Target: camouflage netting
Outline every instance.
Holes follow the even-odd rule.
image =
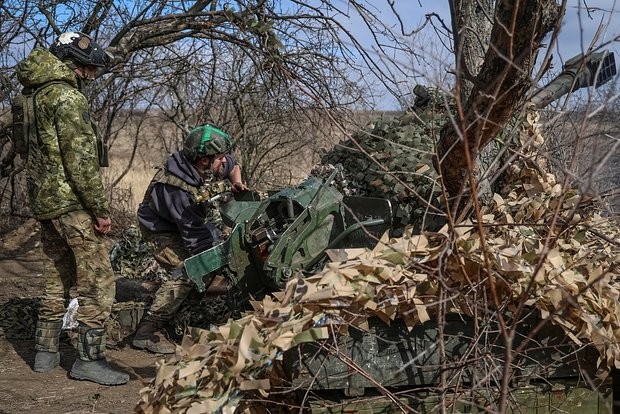
[[[137,228],[131,227],[122,232],[121,237],[111,250],[110,257],[113,269],[120,278],[125,280],[117,280],[117,287],[122,286],[123,291],[117,290],[117,306],[127,308],[135,302],[137,306],[144,308],[149,306],[160,283],[171,277],[166,270],[160,266],[154,258],[152,245],[143,238]],[[230,289],[227,295],[205,297],[204,295],[196,291],[191,292],[175,315],[169,326],[174,333],[179,336],[183,334],[188,326],[199,327],[205,327],[226,322],[230,317],[239,316],[238,291]],[[153,282],[151,284],[144,284],[139,281]]]
[[[196,329],[184,337],[182,345],[172,360],[159,362],[156,378],[143,391],[134,412],[143,413],[261,412],[257,400],[263,398],[278,402],[282,395],[282,376],[279,364],[284,352],[301,343],[330,337],[336,333],[346,334],[349,325],[365,326],[369,317],[378,317],[387,322],[400,318],[409,327],[435,317],[444,305],[446,310],[474,316],[477,307],[498,307],[511,312],[521,305],[536,309],[541,317],[562,327],[574,344],[590,344],[597,350],[599,375],[603,378],[612,367],[620,368],[620,290],[617,282],[620,277],[620,230],[615,222],[600,215],[595,202],[574,189],[564,188],[529,157],[542,141],[536,116],[528,116],[521,138],[523,158],[516,160],[509,171],[505,187],[482,212],[478,219],[461,222],[455,233],[445,230],[416,234],[409,228],[402,237],[382,240],[372,251],[349,250],[312,277],[292,279],[283,291],[252,305],[256,310],[239,319],[209,330]],[[448,291],[450,301],[440,300]]]
[[[369,124],[346,141],[340,142],[322,156],[320,164],[314,168],[320,171],[323,166],[341,164],[344,169],[345,181],[340,189],[345,195],[354,195],[383,198],[388,198],[398,202],[397,223],[401,227],[412,225],[416,231],[422,228],[433,230],[440,228],[445,222],[441,210],[441,188],[432,160],[435,144],[442,126],[448,121],[448,110],[451,104],[445,95],[435,89],[430,89],[429,101],[422,106],[413,109],[396,118],[382,117]]]
[[[110,253],[110,259],[114,271],[124,277],[148,280],[164,280],[169,276],[165,269],[161,268],[154,258],[152,252],[152,246],[142,238],[138,229],[134,227],[130,227],[122,233],[121,237],[114,246]]]
[[[12,298],[7,301],[0,304],[0,337],[4,336],[8,339],[30,339],[34,338],[36,327],[36,322],[38,318],[38,311],[40,307],[40,298]]]

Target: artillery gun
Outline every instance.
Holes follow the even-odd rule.
[[[230,234],[224,242],[185,260],[184,269],[189,279],[193,281],[200,292],[207,291],[215,276],[224,271],[228,280],[242,296],[240,300],[245,303],[250,297],[257,298],[269,291],[283,288],[290,277],[298,271],[310,273],[326,258],[325,254],[329,249],[349,247],[371,247],[391,227],[393,213],[392,204],[389,200],[368,197],[344,196],[332,185],[342,172],[341,167],[337,165],[325,179],[312,176],[297,186],[284,189],[273,194],[263,201],[256,201],[256,195],[248,193],[221,205],[220,212],[223,224],[231,228]]]
[[[217,297],[233,290],[237,307],[243,309],[251,300],[282,288],[291,276],[300,273],[312,274],[323,264],[329,249],[373,246],[381,235],[393,228],[396,206],[394,199],[360,196],[345,196],[335,187],[344,177],[342,167],[338,166],[324,178],[312,176],[297,186],[283,189],[262,200],[250,193],[241,196],[225,195],[219,207],[222,223],[232,230],[224,242],[184,261],[184,272],[201,293]],[[472,334],[475,321],[460,315],[451,315],[440,328],[434,320],[421,324],[410,331],[398,321],[389,326],[378,320],[371,320],[367,331],[350,327],[349,336],[335,339],[348,362],[327,353],[320,344],[306,344],[284,355],[284,369],[293,387],[312,391],[320,399],[310,402],[312,412],[394,412],[392,402],[379,398],[372,402],[355,402],[355,397],[371,394],[378,384],[398,390],[409,390],[401,395],[408,405],[429,413],[440,396],[433,397],[432,392],[440,377],[454,375],[452,370],[440,371],[442,361],[436,349],[440,333],[443,337],[445,359],[456,365],[472,348]],[[578,348],[567,340],[561,329],[552,327],[530,339],[530,343],[545,345],[526,350],[512,363],[519,368],[513,392],[516,400],[521,401],[524,412],[546,412],[560,407],[567,412],[607,412],[607,406],[620,397],[612,394],[612,382],[604,383],[595,393],[586,385],[579,386],[581,374],[596,365],[597,354],[590,347]],[[559,77],[534,95],[533,101],[539,108],[580,87],[602,85],[616,74],[614,54],[603,52],[586,57],[579,56],[568,61]],[[502,355],[505,345],[496,326],[489,341],[493,345],[483,353],[498,366],[502,366]],[[513,346],[526,339],[537,321],[533,319],[519,323]],[[472,384],[476,381],[476,366],[464,370],[465,382]],[[366,368],[365,376],[351,369],[351,364]],[[527,383],[532,378],[545,379],[537,384]],[[329,409],[321,398],[330,399]]]

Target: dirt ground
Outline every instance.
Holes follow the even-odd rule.
[[[107,351],[109,361],[130,372],[130,381],[125,385],[113,387],[103,386],[90,382],[70,379],[68,373],[77,354],[68,337],[61,341],[61,362],[59,367],[48,373],[36,373],[31,370],[34,358],[34,340],[7,339],[5,335],[0,334],[0,414],[45,413],[53,414],[106,413],[131,413],[139,398],[139,391],[156,375],[155,361],[163,357],[132,349],[127,343],[128,338],[120,342],[113,348]],[[42,273],[36,222],[32,221],[0,237],[0,304],[12,298],[27,298],[40,296],[43,288]]]

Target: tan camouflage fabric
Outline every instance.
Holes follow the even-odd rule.
[[[180,308],[192,291],[194,285],[189,280],[181,278],[173,281],[172,279],[164,281],[158,290],[147,312],[148,320],[162,323],[171,322]]]
[[[108,256],[108,251],[101,237],[94,232],[92,217],[84,211],[77,211],[64,214],[57,218],[41,221],[42,233],[41,239],[42,243],[45,286],[38,318],[43,321],[54,321],[61,320],[65,312],[65,305],[68,301],[71,287],[76,285],[79,306],[77,317],[77,321],[91,328],[103,328],[110,314],[115,295],[115,277]]]
[[[179,233],[157,233],[149,231],[146,227],[141,225],[140,232],[145,241],[151,245],[152,253],[158,264],[169,272],[182,267],[185,259],[190,257],[190,253],[185,246]]]
[[[73,211],[86,210],[96,217],[109,217],[109,205],[99,171],[99,158],[96,133],[90,115],[87,99],[78,88],[78,82],[76,76],[68,66],[45,49],[36,47],[26,58],[17,65],[16,74],[23,86],[33,88],[50,81],[63,81],[45,87],[36,95],[35,108],[37,123],[38,139],[36,143],[31,143],[26,167],[29,195],[32,212],[37,219],[44,220],[58,217],[62,214]]]

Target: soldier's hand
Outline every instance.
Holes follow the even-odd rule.
[[[247,191],[249,189],[244,183],[240,182],[236,182],[232,184],[232,191],[236,193],[237,192]]]
[[[107,234],[110,232],[111,228],[111,220],[109,217],[103,218],[97,217],[96,220],[94,227],[96,231],[102,234]]]

